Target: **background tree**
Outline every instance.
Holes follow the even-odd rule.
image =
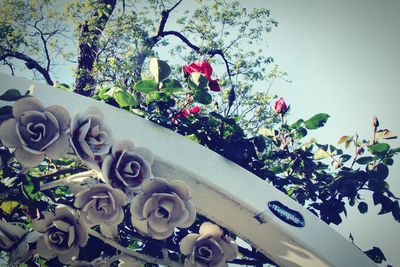
[[[378,120],[374,120],[372,129],[375,137],[371,140],[365,140],[357,136],[344,136],[338,142],[354,151],[346,153],[335,146],[319,144],[316,140],[302,141],[308,132],[323,126],[330,116],[322,113],[306,120],[301,119],[289,126],[286,119],[289,108],[270,107],[275,98],[268,90],[276,79],[285,79],[286,75],[275,66],[269,66],[274,61],[259,50],[260,44],[265,43],[268,32],[277,25],[266,9],[246,10],[238,2],[212,1],[200,1],[194,9],[183,12],[180,8],[183,1],[75,1],[62,6],[54,1],[3,1],[0,7],[0,58],[13,75],[18,70],[25,68],[32,70],[36,78],[44,79],[48,84],[53,85],[56,71],[67,62],[74,63],[76,79],[72,88],[74,92],[105,101],[111,105],[118,106],[180,133],[226,157],[269,182],[305,206],[327,223],[339,224],[346,213],[346,205],[356,205],[362,214],[368,211],[367,203],[361,199],[359,192],[363,190],[372,191],[374,205],[382,204],[381,214],[391,212],[395,220],[400,221],[400,211],[398,198],[392,194],[385,180],[398,148],[391,148],[384,140],[396,138],[389,130],[379,128]],[[183,78],[181,67],[197,60],[211,63],[219,75],[209,79],[203,70],[204,76],[195,76],[187,72]],[[150,58],[155,56],[167,60],[173,66],[172,71],[164,61],[155,61],[158,67],[167,73],[163,78],[154,77]],[[379,255],[379,251],[374,250],[366,253],[378,262],[385,258]],[[212,81],[216,81],[222,90],[218,92],[210,91]],[[56,84],[67,89],[68,85]]]

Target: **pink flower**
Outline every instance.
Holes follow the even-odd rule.
[[[206,77],[209,82],[209,86],[210,90],[215,91],[217,92],[221,90],[218,83],[218,79],[213,80],[211,77],[213,70],[209,62],[207,61],[203,61],[199,60],[189,64],[189,65],[184,66],[183,69],[185,77],[191,74],[191,73],[198,72],[202,74]]]
[[[283,98],[282,97],[280,98],[275,102],[274,107],[275,112],[283,114],[287,112],[288,108]]]

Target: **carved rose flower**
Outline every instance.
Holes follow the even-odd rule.
[[[128,203],[128,200],[122,191],[114,188],[107,184],[97,184],[91,188],[80,192],[76,196],[74,205],[81,210],[80,213],[80,217],[83,223],[88,226],[91,227],[95,225],[100,225],[101,229],[105,228],[108,229],[115,229],[117,225],[123,221],[124,217],[124,213],[122,207]]]
[[[111,150],[111,154],[106,156],[102,164],[102,172],[104,180],[115,188],[118,188],[125,192],[130,200],[133,196],[133,195],[139,188],[144,179],[152,177],[151,166],[153,162],[153,154],[148,149],[141,147],[135,148],[132,142],[128,141],[121,141],[114,145]]]
[[[9,249],[15,245],[20,242],[23,237],[27,232],[27,230],[23,229],[22,228],[10,223],[0,220],[0,248],[5,249]]]
[[[88,239],[88,235],[84,228],[79,224],[77,215],[70,207],[63,205],[58,205],[55,209],[55,213],[49,212],[44,212],[44,219],[39,220],[35,220],[32,222],[34,230],[43,233],[43,237],[39,239],[36,246],[38,255],[46,259],[51,259],[57,256],[60,262],[64,264],[70,264],[78,255],[79,251],[79,247],[84,247],[87,243]]]
[[[133,226],[143,233],[149,235],[155,239],[164,239],[170,236],[173,232],[175,227],[186,228],[191,226],[195,220],[196,216],[196,211],[194,206],[190,201],[192,193],[191,188],[183,182],[177,180],[169,182],[163,178],[152,178],[143,182],[142,187],[143,193],[136,196],[132,201],[130,210],[132,215],[131,219]]]
[[[98,109],[94,107],[89,107],[84,113],[80,113],[74,116],[71,127],[72,132],[71,141],[71,145],[76,155],[93,169],[100,170],[101,160],[109,153],[112,143],[112,137],[111,130],[104,122],[104,118],[102,112]]]
[[[185,261],[185,266],[201,267],[206,266],[228,266],[225,262],[235,259],[238,252],[238,248],[236,243],[228,237],[224,235],[222,229],[218,226],[209,222],[205,222],[200,227],[199,234],[191,233],[184,237],[181,241],[180,246],[180,250],[182,254],[189,256]]]
[[[66,154],[69,148],[69,136],[70,116],[66,109],[57,105],[53,105],[45,108],[37,98],[33,97],[25,97],[15,102],[12,110],[13,118],[4,121],[0,126],[0,138],[3,145],[9,148],[15,148],[15,157],[21,164],[27,167],[32,167],[36,166],[42,162],[45,156],[56,159]]]
[[[29,259],[32,255],[29,244],[34,243],[39,239],[41,235],[36,232],[32,232],[28,233],[28,231],[16,225],[0,220],[0,248],[8,250],[8,249],[12,249],[9,259],[9,265],[14,266],[24,262]]]

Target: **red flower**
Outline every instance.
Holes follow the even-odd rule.
[[[200,111],[200,107],[199,106],[195,106],[189,110],[191,114],[192,113],[193,114],[194,113],[198,113]]]
[[[176,120],[182,117],[182,116],[186,118],[189,116],[199,112],[200,111],[200,107],[199,106],[195,106],[190,109],[182,109],[181,112],[180,112],[173,117],[171,121],[172,121],[172,123],[176,125],[178,124],[178,120]]]
[[[221,90],[218,83],[218,79],[213,80],[211,77],[213,70],[209,62],[205,61],[196,61],[192,63],[183,67],[183,69],[185,77],[189,75],[194,72],[198,72],[202,74],[206,77],[209,82],[209,86],[210,90],[215,91],[217,92]]]
[[[275,103],[274,108],[275,112],[283,114],[287,112],[288,108],[283,98],[282,97],[278,99]]]

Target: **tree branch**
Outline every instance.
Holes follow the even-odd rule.
[[[20,60],[25,61],[25,64],[28,69],[35,69],[40,73],[41,73],[43,77],[49,85],[53,85],[54,83],[51,78],[49,72],[43,67],[39,64],[39,62],[32,58],[22,53],[5,49],[4,48],[5,53],[1,55],[0,56],[0,61],[9,58],[15,58]]]

